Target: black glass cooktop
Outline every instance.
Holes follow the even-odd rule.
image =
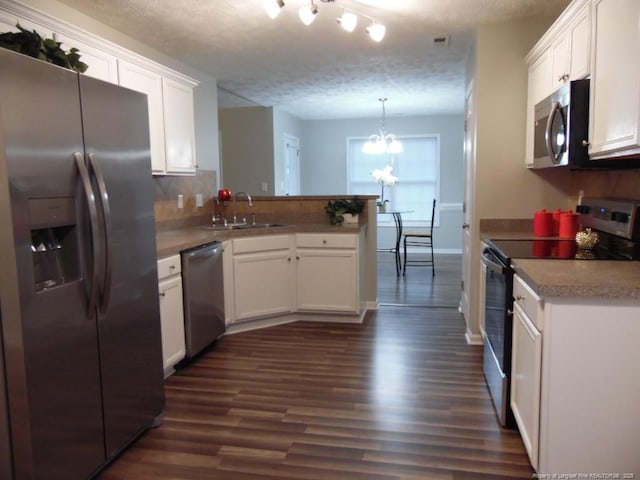
[[[490,244],[501,253],[505,260],[512,259],[573,259],[596,260],[640,260],[640,244],[628,241],[619,237],[603,236],[596,248],[589,250],[579,250],[574,240],[556,240],[546,239],[524,240],[491,240]]]

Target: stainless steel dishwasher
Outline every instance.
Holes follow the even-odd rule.
[[[219,242],[214,242],[181,252],[185,326],[186,357],[191,358],[195,356],[225,332],[225,319],[223,273],[223,245]]]

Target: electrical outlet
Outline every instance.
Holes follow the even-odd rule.
[[[199,193],[195,195],[196,201],[196,207],[202,207],[203,205],[203,195]]]
[[[266,182],[262,182],[261,185],[261,191],[263,192],[267,192],[268,190],[268,183]]]
[[[179,194],[178,197],[178,209],[183,209],[184,207],[184,196],[181,194]]]

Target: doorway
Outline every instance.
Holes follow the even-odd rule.
[[[284,136],[285,148],[283,190],[282,194],[290,196],[300,194],[300,146],[299,148],[300,142],[298,137],[285,133]]]

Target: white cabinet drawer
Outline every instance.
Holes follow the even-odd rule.
[[[353,234],[317,234],[296,234],[296,246],[299,248],[346,248],[355,249],[357,246],[357,235]]]
[[[536,327],[541,331],[543,330],[543,321],[544,317],[542,313],[543,304],[540,298],[518,275],[514,275],[513,295],[514,301],[525,313]]]
[[[158,275],[160,281],[165,278],[176,274],[181,273],[181,263],[179,254],[174,256],[166,257],[158,260]]]
[[[290,248],[290,235],[267,235],[269,236],[250,237],[233,239],[233,254],[248,253],[277,250],[286,250]]]

